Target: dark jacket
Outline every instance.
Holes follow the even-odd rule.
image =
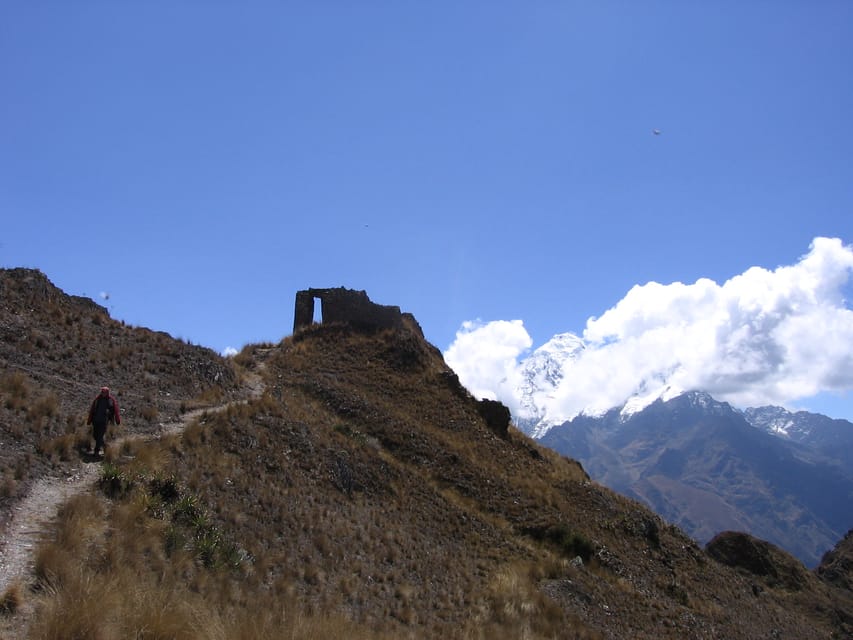
[[[115,398],[111,394],[106,396],[98,394],[92,403],[87,420],[87,424],[106,424],[109,422],[113,422],[117,425],[121,423],[119,406]]]

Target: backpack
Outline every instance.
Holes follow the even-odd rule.
[[[93,421],[107,423],[115,420],[115,402],[111,395],[106,398],[99,395],[94,402],[92,413]]]

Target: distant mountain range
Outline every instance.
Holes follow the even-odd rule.
[[[584,413],[567,421],[548,414],[547,401],[561,383],[565,363],[578,357],[586,348],[581,338],[570,333],[556,335],[522,362],[521,408],[515,422],[520,429],[556,451],[580,461],[593,479],[619,492],[642,501],[704,545],[721,530],[743,531],[777,544],[810,566],[816,566],[824,553],[853,526],[853,423],[803,411],[792,413],[781,407],[768,406],[739,410],[700,391],[684,392],[664,386],[635,396],[603,414],[588,415]],[[638,380],[638,389],[655,388]]]
[[[90,300],[67,296],[38,271],[0,270],[0,637],[91,637],[100,620],[85,613],[107,609],[112,637],[166,636],[207,637],[494,638],[816,639],[853,638],[853,530],[813,572],[776,545],[740,532],[717,536],[703,548],[641,504],[594,481],[575,462],[510,429],[506,407],[473,398],[409,315],[401,326],[380,330],[342,317],[302,328],[277,343],[248,345],[232,359],[161,333],[115,320]],[[624,411],[551,429],[547,437],[566,436],[565,446],[599,473],[621,474],[639,497],[661,492],[678,508],[681,500],[725,508],[742,531],[752,524],[736,520],[738,500],[751,500],[758,485],[767,522],[778,515],[816,537],[812,547],[822,546],[823,512],[851,513],[849,500],[836,499],[846,479],[829,462],[810,466],[811,447],[791,441],[795,437],[816,439],[816,431],[765,410],[765,421],[786,439],[748,425],[743,415],[703,394],[689,394],[643,408],[626,421]],[[91,431],[83,424],[90,399],[108,381],[122,406],[122,424],[109,435],[106,463],[86,456]],[[702,478],[716,473],[729,481],[729,504]],[[71,485],[78,492],[57,512]]]
[[[539,402],[559,385],[565,361],[576,358],[585,349],[581,339],[571,334],[560,334],[538,349],[522,363],[521,410],[528,417],[516,419],[519,428],[556,451],[580,461],[593,479],[619,492],[642,501],[704,545],[721,530],[743,531],[777,544],[813,567],[853,523],[853,423],[816,414],[769,406],[739,410],[704,393],[662,389],[657,396],[635,397],[601,415],[580,415],[568,421],[554,420]]]

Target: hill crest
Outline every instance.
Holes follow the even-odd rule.
[[[754,574],[716,562],[687,536],[638,503],[590,481],[579,464],[546,449],[511,427],[504,434],[487,426],[480,404],[462,387],[437,350],[411,327],[355,329],[342,322],[308,326],[277,344],[251,345],[231,360],[144,330],[125,328],[100,314],[100,325],[84,312],[70,325],[100,339],[127,332],[163,357],[159,379],[173,382],[171,402],[199,403],[198,395],[240,398],[240,380],[253,374],[264,379],[264,395],[194,421],[182,436],[168,436],[113,459],[122,490],[104,502],[103,521],[91,525],[92,545],[76,547],[81,572],[114,571],[111,553],[119,553],[148,596],[118,589],[109,602],[131,624],[162,589],[170,589],[172,602],[190,603],[208,619],[237,635],[231,622],[254,620],[253,632],[283,628],[297,611],[312,620],[340,617],[357,638],[380,634],[414,637],[648,638],[789,636],[806,638],[849,633],[850,590],[805,571],[806,587],[793,592],[784,585],[768,585],[756,596]],[[50,357],[35,356],[38,385],[75,407],[80,387],[57,382],[65,376]],[[18,339],[3,348],[3,374],[16,373],[26,349]],[[61,338],[66,317],[47,309],[31,315],[47,324],[37,329]],[[200,543],[233,544],[233,563],[222,565]],[[19,308],[4,302],[0,325],[27,329]],[[186,537],[186,522],[169,509],[195,504],[197,535]],[[218,380],[199,364],[201,379],[186,380],[187,360],[223,370]],[[45,625],[50,616],[49,598],[61,599],[65,586],[54,584],[38,620]],[[48,458],[45,472],[73,468],[80,460]],[[132,411],[126,430],[156,429]],[[134,534],[124,546],[106,545],[127,530]],[[127,398],[138,396],[129,375]],[[35,432],[22,435],[35,447]],[[5,412],[3,430],[13,425]],[[205,637],[200,626],[190,638]],[[92,585],[106,575],[94,573]]]

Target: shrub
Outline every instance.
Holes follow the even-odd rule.
[[[563,555],[570,558],[579,556],[584,562],[588,562],[592,557],[595,551],[594,544],[581,534],[574,532],[562,523],[552,525],[529,528],[523,531],[537,540],[551,544]]]

